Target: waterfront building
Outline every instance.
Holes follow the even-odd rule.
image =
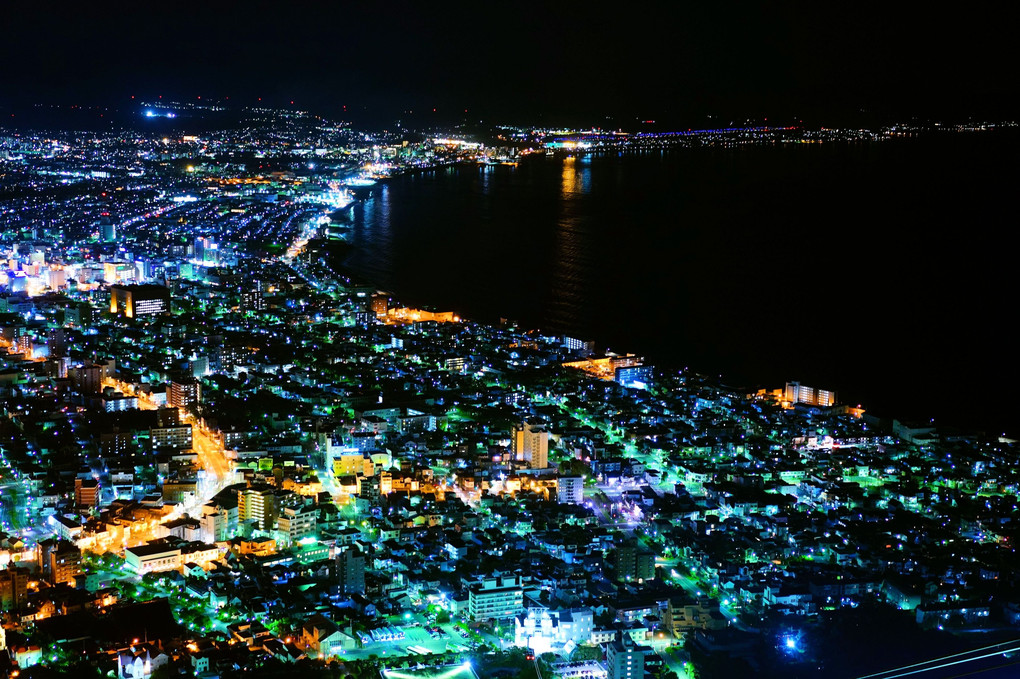
[[[802,385],[798,382],[787,382],[784,391],[784,400],[792,405],[801,404],[823,407],[829,407],[836,404],[836,393],[831,391],[806,386]]]

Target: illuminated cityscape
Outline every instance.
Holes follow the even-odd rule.
[[[681,2],[600,8],[569,3],[389,3],[51,5],[27,2],[8,8],[0,83],[0,678],[702,679],[1000,679],[1020,673],[1020,484],[1015,353],[1011,317],[1013,156],[1018,140],[1012,25],[1002,10],[695,5]]]
[[[3,479],[0,590],[10,668],[72,668],[142,678],[172,668],[202,677],[300,663],[359,676],[479,676],[710,677],[778,662],[789,675],[828,665],[825,628],[836,619],[884,620],[913,630],[998,629],[1020,621],[1020,601],[999,587],[1013,577],[1016,492],[1013,440],[945,432],[934,426],[871,417],[862,406],[841,404],[833,391],[798,383],[745,394],[692,371],[666,371],[633,354],[596,354],[596,342],[401,305],[390,295],[336,272],[324,248],[343,243],[358,194],[391,176],[454,163],[527,162],[528,155],[599,152],[644,141],[565,130],[520,133],[518,141],[375,138],[306,114],[261,110],[259,129],[177,136],[7,132],[0,140],[8,196],[2,207]],[[736,129],[656,138],[660,145],[817,140],[818,131]],[[888,130],[826,132],[829,139],[888,139]],[[219,159],[252,148],[266,168]],[[564,151],[565,137],[590,139]],[[283,135],[297,119],[303,135]]]

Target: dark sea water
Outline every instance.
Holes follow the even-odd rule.
[[[1016,134],[991,132],[936,135],[877,143],[763,146],[530,159],[516,167],[458,167],[399,178],[374,189],[355,209],[348,269],[408,302],[450,309],[484,321],[507,317],[535,327],[597,341],[601,347],[641,353],[657,364],[721,375],[727,384],[778,387],[788,380],[839,391],[842,402],[860,403],[874,413],[1020,434],[1016,347]]]

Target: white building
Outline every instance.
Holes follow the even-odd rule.
[[[179,569],[187,563],[202,565],[222,557],[220,548],[215,545],[197,542],[156,540],[138,546],[125,548],[125,560],[129,568],[140,575],[145,573],[166,571]]]
[[[583,499],[584,481],[583,477],[577,476],[568,476],[557,478],[557,498],[559,503],[572,504],[583,504]]]
[[[567,609],[555,611],[541,608],[532,608],[515,617],[515,645],[519,647],[532,648],[536,654],[560,651],[568,644],[576,645],[590,642],[594,627],[592,610],[587,608]]]
[[[637,644],[628,636],[623,636],[622,638],[614,641],[607,646],[607,661],[608,679],[644,679],[644,664],[645,654],[648,648]]]
[[[315,536],[318,510],[315,506],[307,505],[302,505],[295,507],[285,507],[277,522],[277,530],[279,534],[279,539],[287,544],[294,544],[303,537]]]
[[[500,619],[513,617],[524,611],[523,602],[524,598],[522,580],[520,576],[508,575],[506,576],[485,578],[469,587],[469,595],[468,608],[470,616],[477,621],[491,619]]]

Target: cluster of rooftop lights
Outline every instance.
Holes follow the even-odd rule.
[[[470,661],[466,661],[458,665],[445,668],[440,668],[441,672],[435,674],[410,671],[390,670],[384,670],[383,674],[386,679],[477,679],[472,667]]]

